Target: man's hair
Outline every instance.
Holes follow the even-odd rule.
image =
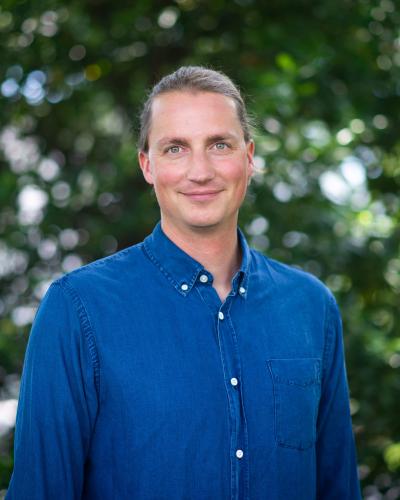
[[[205,92],[212,92],[221,94],[233,99],[246,143],[251,139],[251,123],[242,97],[239,89],[228,76],[219,71],[213,70],[200,66],[182,66],[174,72],[165,76],[152,88],[144,105],[140,118],[140,128],[138,142],[138,150],[148,152],[148,137],[151,124],[152,106],[154,99],[158,96],[169,92],[180,91]]]

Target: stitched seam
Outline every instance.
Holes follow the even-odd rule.
[[[332,313],[333,297],[329,296],[329,302],[327,305],[325,317],[324,328],[324,335],[325,339],[323,357],[322,381],[322,384],[324,384],[326,377],[327,369],[328,351],[330,353],[333,342],[333,336],[330,328],[329,328],[331,320]]]
[[[152,263],[161,271],[168,280],[181,294],[185,295],[178,287],[177,283],[167,271],[163,268],[159,262],[153,255],[147,245],[145,241],[143,245],[143,250]]]
[[[180,294],[186,296],[187,294],[192,288],[196,280],[201,268],[196,269],[192,277],[188,283],[189,288],[187,292],[181,291],[179,284],[171,275],[160,263],[153,254],[145,241],[143,245],[143,249],[145,253],[150,260],[164,275],[168,280]]]
[[[241,359],[239,349],[236,332],[233,323],[232,319],[230,315],[230,310],[233,302],[233,298],[229,305],[227,318],[229,322],[231,328],[234,346],[236,351],[236,355],[238,360],[238,371],[239,379],[241,382],[238,390],[243,394],[242,388],[243,384],[242,367]],[[246,451],[249,451],[248,432],[247,421],[245,411],[244,402],[242,396],[240,399],[240,405],[242,410],[244,423],[243,428],[244,439],[244,443]],[[249,482],[249,460],[246,454],[247,465],[245,473],[245,491],[248,492],[250,487]],[[245,498],[248,498],[247,493]]]
[[[275,441],[278,446],[279,443],[278,435],[277,410],[277,402],[276,385],[274,382],[274,376],[270,359],[269,361],[268,359],[267,364],[271,379],[273,396],[274,404],[273,403],[274,419],[274,433]]]
[[[204,299],[198,287],[195,287],[195,289],[200,297],[201,301],[203,302],[207,309],[209,311],[213,318],[214,318],[214,312],[211,307]]]
[[[229,424],[232,431],[232,435],[230,442],[230,451],[231,449],[232,437],[235,443],[237,439],[238,430],[234,416],[234,406],[232,402],[232,398],[228,389],[227,388],[225,376],[227,373],[226,364],[224,360],[223,349],[223,339],[221,334],[220,336],[220,331],[219,322],[217,322],[217,335],[219,351],[223,371],[225,392],[228,400],[229,416]],[[238,466],[235,460],[235,457],[230,453],[231,465],[231,483],[232,489],[236,489],[235,478],[235,471]]]
[[[66,276],[63,276],[58,282],[54,283],[59,285],[62,289],[66,291],[71,298],[77,311],[79,320],[88,346],[93,367],[96,390],[100,402],[100,366],[97,348],[92,326],[86,309],[82,301],[74,287],[69,283]]]
[[[100,267],[105,265],[111,260],[120,260],[135,247],[139,247],[141,244],[142,243],[128,247],[113,254],[106,257],[101,258],[88,263],[72,271],[69,274],[75,275],[87,270],[87,267]],[[66,276],[62,276],[61,279],[65,277]]]

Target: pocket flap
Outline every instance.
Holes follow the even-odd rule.
[[[320,382],[320,370],[321,360],[317,358],[297,358],[295,359],[272,359],[268,360],[268,364],[272,377],[275,382],[291,385],[306,386],[315,384]]]

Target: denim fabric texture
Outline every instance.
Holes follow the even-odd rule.
[[[213,275],[166,237],[159,223],[144,241],[67,274],[53,282],[42,301],[32,327],[24,363],[15,435],[15,465],[6,500],[56,500],[87,499],[118,500],[245,500],[356,500],[361,498],[357,474],[355,449],[350,415],[340,316],[333,296],[325,286],[313,276],[273,260],[249,248],[241,230],[237,230],[242,252],[242,265],[233,278],[231,292],[222,303],[213,286]]]

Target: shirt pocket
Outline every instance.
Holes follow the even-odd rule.
[[[267,362],[273,385],[275,420],[275,435],[278,445],[299,450],[305,450],[314,445],[316,438],[316,425],[320,395],[320,359],[312,358],[302,358],[300,359],[271,359]]]

